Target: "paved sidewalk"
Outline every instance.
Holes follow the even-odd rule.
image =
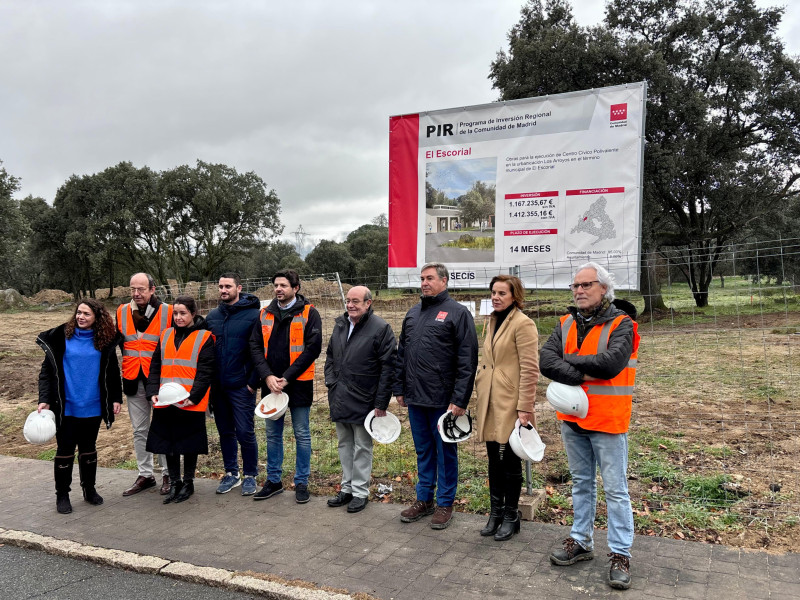
[[[0,456],[0,528],[27,531],[60,539],[234,571],[254,571],[367,594],[386,600],[486,600],[490,598],[601,598],[622,595],[626,598],[686,598],[699,599],[800,598],[800,554],[776,555],[653,537],[636,537],[632,562],[633,586],[627,593],[608,588],[605,532],[596,533],[596,559],[567,567],[552,567],[547,556],[570,533],[566,527],[524,522],[521,533],[503,544],[477,535],[486,520],[482,516],[457,513],[451,526],[443,531],[431,530],[426,519],[410,525],[399,522],[399,506],[371,502],[363,512],[353,515],[327,507],[324,497],[313,497],[307,505],[296,505],[291,490],[260,503],[241,496],[238,488],[226,495],[215,495],[216,481],[196,480],[196,495],[184,504],[162,506],[162,498],[153,489],[126,499],[120,495],[136,476],[132,471],[99,469],[98,490],[106,502],[98,508],[83,502],[76,479],[71,496],[74,510],[69,516],[56,513],[51,462]]]

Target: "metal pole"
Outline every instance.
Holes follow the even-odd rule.
[[[533,488],[532,481],[532,462],[526,459],[525,464],[526,477],[527,485],[527,494],[532,495]]]
[[[335,274],[341,297],[343,303],[343,307],[346,312],[347,309],[346,302],[346,298],[343,289],[339,274],[339,272],[336,272]]]

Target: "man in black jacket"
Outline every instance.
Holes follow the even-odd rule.
[[[321,352],[322,340],[320,313],[299,293],[300,279],[296,271],[286,268],[273,276],[275,299],[260,312],[260,326],[253,329],[250,341],[250,350],[262,387],[262,395],[285,392],[289,397],[289,406],[296,443],[295,496],[297,503],[306,503],[310,499],[307,487],[310,472],[311,442],[309,422],[310,409],[313,401],[314,363]],[[263,500],[282,492],[283,432],[285,414],[276,420],[265,419],[267,439],[267,480],[262,489],[254,495],[254,500]]]
[[[364,424],[365,417],[375,408],[375,417],[384,417],[391,397],[396,341],[391,326],[372,312],[372,293],[367,287],[357,286],[350,289],[346,296],[346,313],[337,318],[326,352],[325,375],[331,418],[336,426],[339,456],[343,474],[340,492],[326,503],[331,507],[347,506],[348,513],[356,513],[364,509],[368,501],[373,457],[373,441]]]
[[[258,323],[260,299],[243,291],[238,273],[223,273],[219,280],[220,304],[207,315],[206,320],[209,329],[215,337],[215,379],[212,385],[211,401],[218,431],[225,472],[216,492],[223,495],[241,484],[243,496],[254,495],[257,489],[256,479],[257,473],[258,449],[253,420],[258,382],[258,375],[254,367],[249,348],[249,341],[251,333]],[[243,479],[239,476],[238,456],[241,446]]]
[[[444,443],[437,431],[437,420],[449,409],[456,417],[465,414],[472,392],[478,361],[478,341],[472,316],[466,308],[449,297],[447,290],[449,275],[447,268],[441,263],[429,263],[423,266],[421,273],[421,302],[410,309],[404,319],[398,348],[397,373],[394,392],[400,405],[408,407],[411,428],[417,455],[418,468],[417,499],[413,505],[401,512],[401,522],[413,522],[433,513],[431,528],[444,530],[449,524],[458,481],[458,465],[457,444]]]

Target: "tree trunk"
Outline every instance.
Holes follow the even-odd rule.
[[[652,315],[654,311],[667,310],[660,289],[660,283],[658,279],[654,255],[651,255],[652,258],[643,258],[641,267],[640,278],[640,288],[644,301],[644,309],[642,314]]]

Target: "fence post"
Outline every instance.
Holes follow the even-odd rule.
[[[346,311],[347,309],[345,296],[340,278],[339,271],[334,274],[336,275],[336,279],[339,289],[343,304],[344,310]]]

